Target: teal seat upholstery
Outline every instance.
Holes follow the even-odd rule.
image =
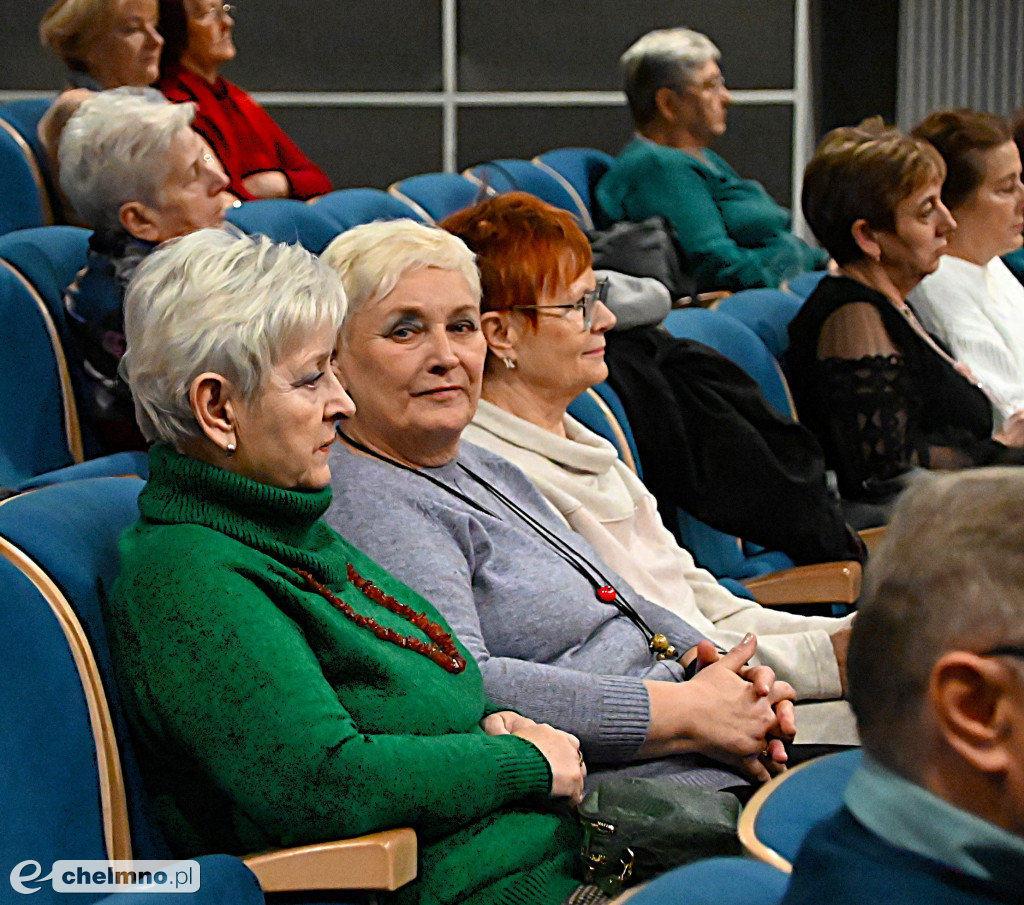
[[[488,194],[480,186],[462,175],[453,173],[427,173],[406,178],[391,185],[388,192],[414,209],[425,222],[439,222],[449,215],[472,205]]]
[[[14,230],[52,224],[52,213],[44,178],[32,149],[17,129],[4,119],[0,119],[0,235]]]
[[[5,629],[0,635],[0,713],[4,728],[0,742],[0,869],[6,885],[14,867],[28,860],[41,866],[37,876],[45,878],[56,860],[126,858],[129,854],[111,847],[115,831],[104,819],[103,801],[116,793],[107,781],[116,765],[131,767],[101,745],[96,720],[100,711],[118,712],[98,607],[97,577],[107,586],[117,572],[116,537],[136,516],[135,498],[142,482],[135,479],[94,479],[29,493],[9,499],[0,508],[0,616]],[[246,905],[262,905],[264,899],[254,875],[236,858],[213,856],[200,859],[200,890],[189,894],[118,894],[106,897],[100,892],[79,892],[74,899],[84,905],[100,901],[107,905],[210,905],[226,901]],[[46,881],[24,883],[38,905],[56,905],[69,899]],[[167,849],[134,845],[134,858],[165,858]],[[103,684],[89,682],[88,659],[95,654]],[[36,872],[29,865],[18,874],[26,878]]]
[[[351,188],[338,190],[322,196],[311,203],[314,211],[329,220],[341,231],[377,220],[388,220],[406,218],[417,220],[423,220],[421,216],[410,206],[387,192],[373,188]]]
[[[0,486],[11,487],[35,475],[67,466],[82,459],[80,436],[77,431],[77,415],[71,382],[59,334],[53,318],[35,291],[19,273],[0,261],[0,320],[5,324],[5,349],[0,358]]]
[[[519,159],[498,159],[472,168],[471,172],[474,177],[485,183],[496,192],[515,191],[525,191],[554,206],[570,212],[577,218],[585,230],[593,227],[590,211],[571,185],[547,168],[541,167],[530,161]]]
[[[767,864],[740,857],[719,857],[696,862],[668,872],[656,878],[638,891],[629,900],[630,905],[777,905],[784,897],[788,884],[788,876],[783,872]]]
[[[785,290],[790,292],[802,298],[807,298],[814,290],[822,279],[827,275],[827,271],[822,270],[820,271],[813,271],[800,274],[787,281],[784,286]]]
[[[755,334],[739,321],[720,311],[698,308],[684,308],[671,311],[663,324],[673,336],[697,341],[714,349],[744,369],[759,385],[767,401],[780,413],[792,417],[792,404],[783,376],[776,360]],[[754,578],[794,566],[792,559],[783,553],[745,544],[738,538],[715,529],[685,512],[679,511],[679,525],[682,542],[700,564],[717,576],[741,580]]]
[[[227,212],[227,220],[248,234],[263,234],[278,243],[299,244],[314,254],[319,254],[340,231],[335,222],[318,211],[315,206],[295,199],[277,198],[245,202]]]
[[[846,751],[808,761],[771,782],[756,793],[741,816],[740,838],[748,853],[787,872],[809,830],[817,823],[833,815],[842,807],[845,790],[850,778],[859,766],[862,755],[860,749]]]
[[[593,191],[597,183],[614,162],[614,157],[606,152],[591,148],[572,147],[553,150],[537,156],[533,162],[542,167],[550,169],[569,184],[583,203],[596,226],[604,226],[601,214],[594,201]]]
[[[789,292],[768,288],[759,288],[740,291],[719,301],[715,309],[737,320],[746,326],[761,340],[776,359],[781,362],[789,345],[788,325],[802,306],[803,299]]]

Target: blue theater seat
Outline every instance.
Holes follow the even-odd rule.
[[[42,171],[30,146],[16,128],[4,119],[0,119],[0,235],[18,229],[52,224],[53,217],[46,186]]]
[[[0,678],[26,686],[10,701],[0,685],[0,708],[14,707],[18,723],[5,719],[0,741],[0,806],[0,855],[16,859],[99,858],[167,858],[169,853],[141,779],[113,668],[101,611],[102,595],[111,588],[118,572],[118,537],[138,517],[137,496],[144,483],[137,478],[109,477],[67,481],[15,496],[0,503],[0,565],[13,564],[28,581],[16,580],[21,599],[0,593],[0,614],[6,629],[0,636]],[[394,890],[416,874],[416,834],[405,828],[347,840],[265,853],[244,859],[266,892],[280,893],[279,905],[294,901],[352,903],[360,896],[347,890],[375,889]],[[8,674],[8,655],[33,655],[36,661],[16,660]],[[46,716],[58,710],[63,721]],[[230,869],[241,877],[237,860]],[[237,901],[230,896],[215,901]]]
[[[682,543],[694,556],[698,563],[720,578],[727,577],[742,581],[758,601],[766,605],[812,603],[853,604],[859,595],[862,569],[857,562],[821,563],[797,567],[789,557],[778,551],[769,551],[711,527],[685,512],[679,511],[679,526]],[[745,370],[758,384],[765,398],[781,415],[792,418],[795,414],[791,396],[779,364],[759,338],[743,324],[721,311],[699,308],[673,309],[663,323],[672,336],[697,341],[714,349]]]
[[[614,156],[593,148],[574,147],[553,150],[537,156],[533,162],[544,168],[548,168],[567,182],[590,214],[593,223],[598,226],[604,225],[593,199],[593,191],[597,183],[614,162]]]
[[[451,173],[429,173],[409,177],[394,183],[389,187],[388,192],[414,209],[425,222],[432,223],[439,222],[449,215],[472,205],[487,194],[479,185],[459,174]]]
[[[375,221],[407,218],[415,220],[423,220],[416,210],[393,195],[379,189],[371,188],[350,188],[335,191],[322,196],[311,203],[316,212],[332,222],[341,232],[355,226]]]
[[[804,299],[789,292],[768,288],[759,288],[740,291],[722,299],[715,306],[715,310],[726,314],[742,323],[758,336],[775,358],[781,362],[789,345],[788,325],[802,306]]]
[[[584,229],[592,228],[593,224],[589,210],[572,187],[548,168],[541,167],[530,161],[518,159],[499,159],[472,167],[467,174],[499,193],[507,191],[526,191],[554,206],[570,212],[577,218]]]
[[[340,231],[333,219],[318,212],[315,205],[292,199],[262,199],[244,203],[228,211],[226,219],[247,233],[266,235],[277,243],[299,244],[314,254],[319,254]]]
[[[814,825],[836,813],[842,806],[847,783],[861,762],[861,750],[850,750],[805,762],[775,778],[756,792],[742,812],[739,827],[740,840],[749,855],[788,873],[807,834]]]

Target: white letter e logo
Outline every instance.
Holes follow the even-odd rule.
[[[32,860],[26,860],[16,865],[13,869],[10,876],[11,885],[19,894],[31,894],[39,891],[39,887],[28,889],[23,884],[24,881],[34,881],[38,878],[41,883],[51,878],[49,876],[40,878],[41,868],[40,864]],[[29,876],[24,875],[21,870],[30,864],[35,871]]]

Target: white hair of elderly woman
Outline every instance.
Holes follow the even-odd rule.
[[[404,275],[412,271],[432,267],[460,272],[478,301],[481,296],[481,286],[474,255],[462,241],[441,228],[406,219],[398,219],[361,225],[343,233],[333,240],[320,257],[339,274],[348,299],[350,311],[354,311],[366,301],[382,298],[391,292]]]
[[[244,236],[233,230],[203,229],[161,245],[142,262],[128,288],[125,304],[126,351],[119,370],[133,393],[137,420],[145,438],[177,444],[200,434],[188,399],[192,382],[200,373],[214,372],[233,382],[247,402],[253,401],[265,384],[266,377],[294,343],[326,326],[339,330],[346,311],[346,296],[336,273],[299,245],[275,244],[265,236]]]
[[[175,135],[190,127],[196,108],[194,103],[171,104],[156,89],[123,87],[98,93],[82,102],[62,131],[58,152],[61,187],[81,218],[99,232],[111,233],[120,230],[119,212],[122,205],[131,201],[154,204],[167,176],[166,156]]]
[[[721,56],[719,48],[704,34],[687,28],[658,29],[647,33],[631,45],[620,58],[625,90],[637,125],[644,125],[652,119],[656,111],[655,96],[661,87],[683,88],[692,79],[693,73],[710,60],[718,60]]]

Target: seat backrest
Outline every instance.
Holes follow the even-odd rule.
[[[638,452],[630,425],[624,407],[615,391],[605,382],[588,389],[569,404],[568,413],[594,432],[608,440],[615,446],[622,461],[633,471],[642,477]]]
[[[630,905],[663,905],[684,900],[689,905],[776,905],[783,900],[788,886],[789,878],[787,874],[767,864],[741,857],[733,856],[700,860],[664,873],[637,890],[629,899]]]
[[[758,336],[735,318],[721,311],[698,308],[679,308],[671,312],[662,324],[674,336],[699,342],[716,350],[740,367],[757,382],[766,400],[780,413],[792,418],[795,413],[790,393],[778,362]]]
[[[842,806],[846,786],[861,762],[861,753],[859,749],[839,753],[809,761],[780,776],[759,790],[751,799],[741,816],[739,827],[740,842],[750,855],[788,872],[809,830],[817,823],[835,814]]]
[[[358,225],[375,221],[408,218],[416,220],[423,220],[421,216],[410,206],[387,192],[373,188],[351,188],[334,191],[319,197],[310,204],[317,213],[333,222],[338,229],[343,231]]]
[[[43,174],[31,148],[22,135],[6,120],[0,118],[0,235],[18,229],[52,224],[53,218]]]
[[[92,231],[80,227],[60,225],[18,230],[0,237],[0,259],[7,261],[23,274],[38,292],[47,306],[57,325],[63,341],[67,344],[63,298],[65,290],[73,281],[78,272],[87,264],[88,243]]]
[[[68,635],[75,629],[60,606],[49,602],[37,586],[14,564],[0,554],[0,621],[4,625],[0,637],[0,764],[0,879],[11,896],[7,880],[15,866],[26,860],[38,862],[44,874],[55,860],[66,858],[97,859],[107,858],[101,802],[101,777],[87,696]],[[44,882],[30,900],[45,905],[56,905],[67,897],[54,892],[52,885]]]
[[[590,214],[592,221],[596,223],[598,219],[593,201],[593,191],[597,183],[614,162],[614,158],[606,152],[590,148],[575,147],[552,150],[536,157],[533,162],[544,168],[548,168],[568,183],[583,203]]]
[[[58,330],[50,313],[39,295],[22,275],[0,259],[0,320],[5,326],[5,349],[0,358],[0,486],[13,486],[35,475],[67,466],[82,459],[82,444],[70,375]]]
[[[88,655],[87,671],[79,661],[82,680],[90,695],[90,713],[99,752],[105,844],[109,858],[161,858],[170,853],[149,809],[149,802],[144,793],[114,675],[101,609],[101,594],[110,589],[119,569],[117,542],[120,534],[138,518],[137,498],[144,482],[137,478],[105,476],[55,484],[8,499],[0,507],[0,554],[20,565],[56,608],[61,608],[67,620],[76,624],[77,643]]]
[[[459,174],[453,173],[429,173],[409,177],[394,183],[389,187],[388,192],[414,209],[425,222],[436,223],[453,213],[472,205],[485,194],[479,185]]]
[[[766,400],[783,415],[793,416],[792,400],[778,363],[761,340],[745,325],[721,311],[698,308],[673,309],[663,323],[672,335],[699,342],[714,349],[745,370],[759,385]],[[755,577],[793,566],[793,561],[785,554],[775,551],[748,551],[740,538],[722,532],[709,526],[685,512],[679,511],[679,528],[681,544],[692,553],[699,564],[717,576],[744,579]]]
[[[340,231],[334,221],[316,210],[315,206],[295,199],[278,198],[249,201],[228,210],[226,219],[247,233],[265,235],[279,243],[299,244],[314,254],[319,254]]]
[[[757,335],[776,359],[781,362],[789,345],[788,325],[803,305],[803,299],[783,290],[767,288],[759,288],[740,291],[719,301],[714,308],[741,322]]]
[[[472,171],[478,179],[485,180],[497,192],[515,190],[528,192],[554,206],[570,212],[578,219],[584,229],[592,228],[593,224],[589,210],[572,187],[549,169],[540,167],[531,161],[519,159],[500,159],[475,166]]]
[[[40,166],[46,166],[47,156],[38,135],[38,124],[52,104],[52,99],[44,98],[11,100],[0,105],[0,118],[11,124],[31,148]]]
[[[818,271],[808,272],[800,274],[788,280],[783,286],[784,290],[788,291],[802,298],[807,298],[814,290],[822,279],[827,275],[827,271]]]

